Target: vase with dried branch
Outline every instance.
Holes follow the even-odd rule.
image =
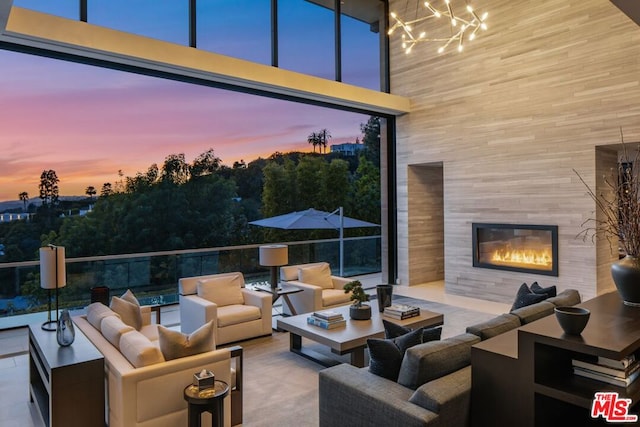
[[[595,203],[597,212],[594,218],[587,219],[583,224],[583,229],[578,235],[584,238],[594,240],[598,237],[606,238],[612,247],[618,248],[618,252],[625,257],[613,263],[611,269],[613,279],[620,295],[626,305],[640,306],[640,175],[636,169],[640,167],[640,150],[634,146],[633,150],[625,144],[621,129],[622,150],[616,167],[612,168],[609,175],[603,177],[603,188],[596,192],[588,185],[577,171],[573,170],[587,189],[587,193]]]

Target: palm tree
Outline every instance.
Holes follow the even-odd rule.
[[[315,147],[321,145],[320,138],[320,134],[315,132],[312,132],[307,138],[307,142],[313,145],[313,151],[315,154]]]
[[[25,207],[23,209],[26,213],[27,209],[27,204],[29,200],[29,197],[27,192],[22,192],[20,193],[19,194],[19,200],[23,202],[23,206]]]
[[[323,129],[318,133],[319,141],[318,145],[322,147],[323,147],[323,153],[326,153],[326,148],[328,140],[332,137],[328,130],[326,128],[324,129]]]

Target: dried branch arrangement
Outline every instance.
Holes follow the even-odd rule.
[[[635,154],[631,157],[624,142],[621,129],[622,149],[622,157],[618,160],[616,168],[612,168],[609,174],[603,177],[605,188],[600,193],[596,193],[584,180],[574,168],[573,170],[587,189],[587,194],[594,200],[596,207],[602,214],[603,219],[589,218],[581,225],[585,228],[578,235],[585,239],[589,238],[593,240],[598,236],[604,237],[612,244],[616,244],[623,249],[626,255],[636,257],[640,256],[640,179],[638,173],[634,168],[640,168],[640,151],[634,148]]]

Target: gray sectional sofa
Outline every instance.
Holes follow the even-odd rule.
[[[427,342],[407,349],[402,362],[399,378],[397,382],[386,379],[369,372],[368,368],[357,368],[345,363],[319,372],[319,415],[320,427],[356,426],[441,426],[452,427],[469,425],[472,380],[471,371],[471,348],[475,344],[551,314],[556,306],[576,305],[582,301],[576,290],[565,290],[553,298],[503,314],[486,322],[468,327],[465,333],[438,341]]]

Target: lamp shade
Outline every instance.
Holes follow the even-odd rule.
[[[66,275],[65,252],[65,247],[49,246],[47,247],[39,248],[40,262],[40,276],[41,288],[48,289],[52,289],[61,288],[66,286]]]
[[[288,263],[288,245],[265,245],[259,247],[259,259],[260,265],[265,266],[282,266]]]

